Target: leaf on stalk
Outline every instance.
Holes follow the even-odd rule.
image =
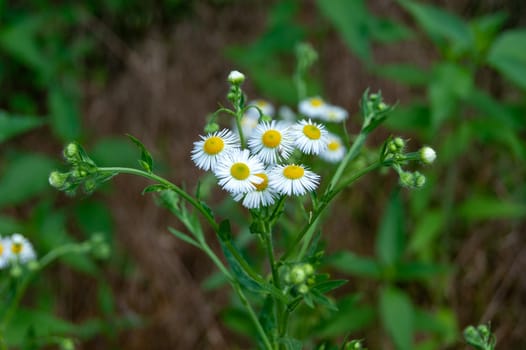
[[[156,192],[161,192],[169,189],[166,185],[160,184],[152,184],[154,185],[150,185],[143,189],[142,193],[143,195],[147,193]]]
[[[381,290],[379,304],[380,314],[383,326],[387,331],[394,343],[397,349],[402,350],[411,349],[413,345],[414,321],[414,313],[413,306],[410,299],[406,293],[394,287],[386,286]]]
[[[42,118],[31,116],[19,116],[11,115],[3,111],[0,111],[0,143],[4,142],[9,139],[38,127],[44,124],[44,119]]]
[[[53,87],[48,94],[48,102],[50,110],[50,119],[51,127],[55,135],[65,142],[69,142],[72,140],[78,140],[82,133],[79,106],[79,97],[73,92],[73,89],[68,89],[60,87]]]
[[[201,248],[201,246],[195,239],[184,233],[172,227],[168,227],[168,230],[174,235],[185,242],[190,244],[199,248]]]
[[[526,41],[526,29],[516,29],[518,30],[507,31],[500,35],[495,41],[490,49],[487,59],[488,63],[511,81],[516,84],[524,90],[526,90],[526,53],[524,49],[524,44]]]
[[[472,196],[463,202],[460,207],[460,215],[465,218],[472,221],[499,219],[518,219],[526,217],[526,203],[510,201],[512,200],[501,199],[494,196],[486,195],[478,195],[480,194]]]
[[[401,198],[399,189],[395,189],[391,194],[386,210],[381,221],[379,230],[376,241],[376,254],[382,264],[393,266],[400,260],[405,248],[405,237],[403,217],[403,204]]]
[[[348,280],[332,280],[328,281],[324,281],[320,283],[318,283],[312,286],[311,289],[315,289],[316,290],[320,293],[324,294],[329,292],[342,286],[348,282]]]
[[[348,251],[343,251],[332,255],[326,259],[326,263],[330,266],[342,272],[358,276],[380,279],[382,275],[382,268],[378,262],[370,258],[360,256]]]
[[[139,161],[139,163],[143,169],[149,173],[151,173],[153,168],[153,159],[150,153],[143,144],[143,143],[133,136],[129,134],[127,134],[127,135],[134,144],[140,149],[141,153],[141,158]]]

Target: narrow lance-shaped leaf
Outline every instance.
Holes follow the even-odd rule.
[[[376,243],[376,254],[383,264],[392,266],[396,264],[401,257],[405,247],[405,237],[403,225],[403,211],[401,198],[399,189],[395,189],[392,193],[388,202],[387,207],[381,222]]]
[[[394,287],[388,286],[381,289],[379,304],[380,314],[383,326],[389,334],[398,350],[403,350],[412,349],[414,326],[414,313],[413,306],[408,296],[402,291]]]
[[[129,134],[127,134],[127,135],[134,144],[140,149],[141,153],[141,158],[139,161],[139,163],[143,169],[147,171],[149,173],[151,173],[153,168],[153,159],[150,153],[143,144],[143,143],[133,136]]]

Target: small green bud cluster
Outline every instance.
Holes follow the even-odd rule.
[[[463,332],[465,340],[468,344],[472,346],[476,349],[483,350],[494,350],[496,345],[496,340],[495,336],[491,332],[490,327],[486,325],[480,325],[476,327],[472,326],[468,326]]]
[[[60,341],[60,349],[63,350],[74,350],[75,348],[75,344],[73,340],[69,338],[65,338]]]
[[[381,92],[369,94],[368,92],[364,93],[361,103],[362,114],[363,114],[365,120],[361,131],[368,133],[375,129],[379,124],[385,120],[388,114],[393,108],[393,107],[385,103],[382,96]]]
[[[86,153],[80,145],[74,142],[69,144],[63,149],[63,154],[66,161],[70,166],[70,170],[66,172],[52,171],[49,176],[48,180],[50,185],[55,188],[64,191],[68,193],[73,194],[79,186],[83,185],[84,190],[87,194],[93,192],[100,183],[108,179],[111,175],[99,173],[97,165],[93,161]]]
[[[420,161],[426,164],[431,164],[436,158],[436,152],[430,147],[426,146],[421,148],[419,152],[405,153],[406,141],[399,137],[390,137],[384,144],[381,154],[381,160],[385,162],[389,162],[393,169],[398,172],[401,186],[412,188],[422,188],[426,182],[426,177],[418,171],[411,172],[403,169],[404,165],[411,161]]]
[[[290,287],[293,293],[302,294],[306,294],[309,290],[309,286],[312,286],[315,282],[315,274],[314,267],[309,263],[300,263],[290,266],[286,267],[286,270],[284,274],[284,280],[286,284]]]
[[[318,55],[316,51],[310,44],[306,43],[301,43],[296,46],[296,57],[298,66],[298,70],[303,73],[313,65],[318,59]]]
[[[244,74],[238,71],[231,71],[227,79],[230,85],[229,91],[227,95],[227,99],[233,104],[236,109],[243,109],[245,102],[245,96],[241,88],[242,83],[244,82],[245,78]]]

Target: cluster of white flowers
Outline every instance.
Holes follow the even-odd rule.
[[[10,236],[2,238],[0,236],[0,269],[2,269],[13,263],[19,263],[24,264],[32,260],[36,259],[36,255],[34,250],[30,242],[22,235],[18,233],[15,233]]]
[[[329,132],[323,124],[311,120],[317,118],[323,121],[344,121],[348,113],[339,107],[326,105],[320,98],[310,98],[300,103],[298,107],[300,114],[308,118],[295,122],[292,110],[286,108],[287,114],[280,120],[272,119],[275,109],[269,102],[260,99],[249,103],[249,107],[241,120],[241,128],[246,141],[247,149],[243,149],[236,130],[225,129],[210,133],[205,136],[200,136],[201,140],[194,143],[191,157],[197,167],[206,171],[212,171],[218,179],[218,184],[232,195],[235,201],[241,201],[246,208],[256,208],[272,205],[279,195],[302,195],[316,189],[321,177],[308,169],[305,165],[292,163],[290,159],[296,149],[307,155],[317,155],[329,162],[338,162],[344,157],[345,149],[339,137]],[[314,108],[316,101],[322,101],[324,112],[306,113],[304,106],[308,104]]]

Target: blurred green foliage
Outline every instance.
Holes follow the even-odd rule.
[[[13,232],[21,232],[29,237],[41,255],[58,246],[89,237],[95,233],[104,233],[108,242],[113,242],[113,224],[109,209],[104,202],[95,198],[82,200],[73,205],[52,189],[46,181],[50,171],[57,167],[56,152],[65,142],[84,139],[89,132],[82,124],[82,83],[87,80],[105,80],[106,57],[100,53],[101,39],[96,33],[103,20],[125,37],[136,36],[152,26],[152,22],[172,20],[186,11],[187,4],[178,0],[166,1],[162,12],[155,5],[139,1],[67,1],[58,3],[47,1],[0,2],[0,107],[0,234],[7,235]],[[92,258],[84,255],[69,254],[59,259],[77,275],[94,282],[98,293],[98,315],[78,325],[55,316],[61,290],[49,278],[37,277],[30,287],[36,291],[25,303],[27,307],[19,309],[6,331],[5,345],[11,348],[39,348],[48,344],[58,344],[64,336],[84,340],[103,334],[113,343],[118,330],[130,326],[136,321],[117,314],[111,286],[104,280],[104,268]],[[93,147],[94,157],[102,164],[108,163],[128,165],[136,162],[137,150],[123,138],[100,139]],[[118,251],[113,247],[112,269],[121,269],[126,264]],[[23,137],[37,131],[48,136],[38,138],[39,145]]]

